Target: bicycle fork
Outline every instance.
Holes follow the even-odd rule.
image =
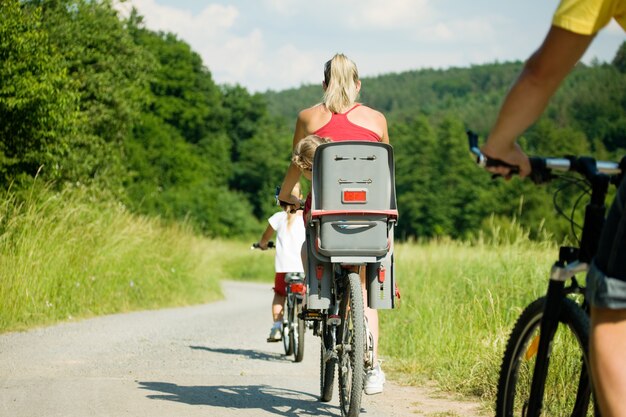
[[[564,281],[558,281],[551,278],[549,283],[543,315],[541,319],[539,344],[535,364],[532,380],[527,412],[526,417],[539,417],[541,412],[546,380],[550,357],[552,341],[558,326],[562,299],[563,295]]]
[[[578,248],[568,247],[560,247],[559,259],[554,265],[551,272],[543,313],[540,325],[539,342],[531,386],[529,401],[525,415],[529,417],[539,417],[543,406],[543,399],[553,340],[559,324],[563,302],[566,297],[565,282],[570,279],[575,279],[575,274],[588,270],[588,264],[577,260],[579,253]],[[589,382],[586,367],[583,366],[582,372],[577,393],[578,396],[589,387]]]

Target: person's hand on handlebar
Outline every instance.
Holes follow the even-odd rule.
[[[482,153],[489,159],[486,169],[493,174],[500,175],[509,180],[514,173],[518,173],[520,177],[527,177],[531,172],[531,168],[528,156],[523,151],[517,143],[513,142],[512,146],[504,141],[499,141],[495,140],[490,136],[484,145],[480,148]],[[517,167],[520,172],[515,172],[512,167]]]

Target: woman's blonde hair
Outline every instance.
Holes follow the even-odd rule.
[[[324,143],[332,142],[329,138],[321,137],[317,135],[309,135],[298,142],[292,154],[292,161],[300,170],[311,170],[313,165],[313,157],[318,146]]]
[[[324,70],[324,81],[326,88],[323,99],[323,102],[328,109],[334,113],[340,113],[355,102],[358,96],[358,84],[359,78],[356,64],[343,54],[336,54],[333,58],[325,63]]]

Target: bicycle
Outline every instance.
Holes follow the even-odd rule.
[[[530,157],[531,169],[530,179],[536,184],[546,183],[556,178],[575,184],[586,184],[590,189],[590,199],[585,208],[584,221],[578,247],[562,246],[559,250],[559,257],[552,267],[546,294],[529,304],[522,312],[508,338],[499,375],[496,404],[496,417],[514,416],[537,417],[541,415],[599,416],[599,411],[595,408],[593,389],[589,371],[588,348],[590,322],[589,318],[590,308],[586,298],[585,287],[576,279],[576,274],[587,271],[590,263],[597,250],[606,210],[605,203],[610,184],[619,185],[626,166],[626,156],[620,163],[597,161],[589,157],[568,156],[563,158]],[[476,157],[477,164],[483,167],[502,165],[511,168],[514,174],[520,171],[501,161],[489,159],[479,151],[477,135],[468,131],[470,150]],[[553,171],[572,172],[578,176],[555,175]],[[546,395],[548,386],[553,389]]]
[[[313,322],[313,333],[321,338],[320,357],[320,400],[325,403],[332,399],[335,370],[338,369],[338,379],[341,415],[345,417],[359,416],[365,373],[373,367],[373,340],[367,326],[364,313],[365,304],[361,287],[361,272],[366,274],[369,308],[393,308],[394,299],[393,246],[393,231],[397,217],[392,148],[387,144],[356,141],[325,143],[316,149],[312,170],[311,217],[307,224],[306,307],[302,315],[305,320]]]
[[[305,278],[304,273],[297,272],[295,273],[287,273],[285,277],[286,289],[287,294],[285,302],[285,307],[283,317],[283,332],[282,337],[286,356],[294,355],[294,362],[302,362],[304,354],[304,342],[305,338],[306,324],[302,316],[304,297],[306,291]]]
[[[303,360],[304,350],[304,341],[306,325],[303,319],[301,318],[302,306],[306,289],[304,281],[304,273],[298,272],[290,272],[285,274],[285,287],[286,291],[285,304],[283,315],[282,335],[281,337],[286,356],[294,355],[294,362],[300,362]],[[258,242],[251,245],[251,249],[260,249]],[[270,248],[275,248],[274,241],[269,241],[267,247]]]

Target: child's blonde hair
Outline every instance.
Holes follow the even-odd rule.
[[[329,138],[321,137],[317,135],[309,135],[298,142],[292,154],[292,161],[301,171],[312,170],[314,153],[318,146],[324,143],[332,142]]]

